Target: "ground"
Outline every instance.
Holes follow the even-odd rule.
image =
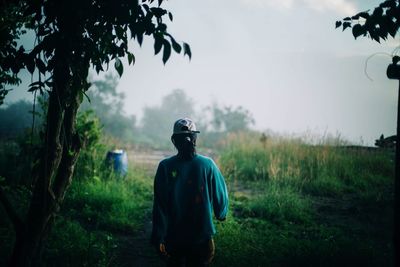
[[[113,233],[118,243],[115,255],[115,259],[110,266],[131,267],[155,267],[164,266],[164,265],[161,259],[157,254],[155,249],[150,244],[150,239],[152,227],[151,216],[151,206],[146,212],[145,219],[143,223],[144,227],[139,231],[133,234],[128,233]],[[159,161],[168,155],[168,152],[164,151],[143,151],[139,153],[135,151],[128,151],[130,166],[139,166],[140,168],[144,168],[149,176],[153,176],[156,170],[157,165]]]

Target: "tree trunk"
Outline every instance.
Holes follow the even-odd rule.
[[[40,256],[43,243],[52,227],[54,214],[58,211],[72,178],[74,167],[80,151],[81,143],[78,135],[75,131],[75,124],[77,111],[81,102],[79,95],[80,88],[69,88],[72,82],[69,70],[62,57],[57,61],[60,63],[54,73],[54,86],[50,94],[47,116],[47,121],[45,139],[39,167],[39,173],[34,186],[31,202],[25,222],[18,232],[16,230],[16,240],[10,262],[10,266],[33,266],[40,265]]]

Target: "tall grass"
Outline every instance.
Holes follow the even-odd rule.
[[[267,186],[264,186],[263,190],[251,195],[247,195],[240,192],[235,192],[231,197],[234,209],[234,214],[239,217],[250,218],[261,218],[279,224],[286,222],[297,223],[302,223],[310,221],[312,215],[310,210],[311,204],[310,200],[302,196],[299,191],[292,187],[279,185],[280,184],[272,183]]]
[[[392,210],[394,169],[391,152],[353,147],[335,146],[321,142],[317,145],[311,145],[303,142],[299,139],[269,139],[264,144],[259,141],[259,137],[253,134],[238,134],[229,136],[225,140],[225,147],[218,160],[222,172],[227,180],[231,203],[231,214],[226,223],[218,223],[218,233],[216,237],[217,250],[215,266],[391,266],[393,252],[392,239]]]
[[[256,138],[246,135],[239,135],[228,139],[227,148],[221,155],[219,159],[224,174],[230,182],[239,181],[245,182],[250,181],[273,181],[279,183],[289,183],[306,192],[316,195],[337,195],[343,193],[358,192],[368,190],[374,187],[380,190],[389,185],[394,173],[393,164],[387,151],[340,147],[327,145],[308,145],[296,140],[268,140],[264,147]]]

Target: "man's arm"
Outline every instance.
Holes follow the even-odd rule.
[[[212,162],[212,180],[213,208],[215,216],[218,220],[225,220],[228,210],[228,194],[224,178],[220,171],[214,162]]]
[[[153,212],[153,220],[151,241],[153,245],[158,246],[161,244],[166,243],[164,239],[166,234],[167,228],[167,194],[166,190],[167,188],[167,180],[165,176],[164,166],[160,163],[158,167],[154,181],[154,189]]]

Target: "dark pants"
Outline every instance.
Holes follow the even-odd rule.
[[[167,262],[167,267],[205,267],[209,266],[214,256],[215,251],[215,247],[213,239],[210,240],[203,243],[190,246],[181,246],[167,247],[167,251],[169,255]]]

